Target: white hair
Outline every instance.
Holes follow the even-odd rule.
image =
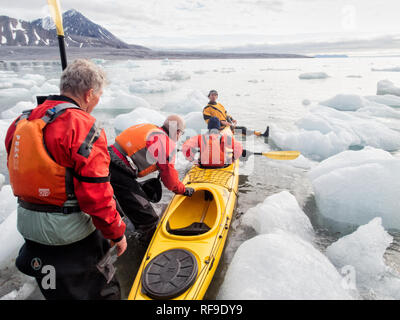
[[[178,115],[169,115],[164,122],[163,126],[168,130],[170,131],[170,135],[172,130],[176,131],[179,130],[183,131],[185,128],[185,122],[183,118]]]
[[[80,97],[89,90],[92,89],[97,93],[107,84],[106,74],[103,70],[92,62],[88,60],[84,59],[76,59],[73,63],[69,64],[63,72],[61,76],[60,85],[60,93],[70,93],[76,96]]]

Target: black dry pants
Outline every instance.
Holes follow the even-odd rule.
[[[56,246],[50,246],[27,240],[21,248],[18,256],[16,260],[16,265],[19,270],[24,273],[35,278],[44,297],[48,300],[119,300],[121,296],[119,283],[115,277],[108,284],[104,275],[97,269],[96,265],[110,248],[109,241],[104,238],[98,230],[96,230],[84,239],[68,245]],[[55,272],[55,288],[49,288],[49,277],[52,273],[47,270],[46,266],[51,266]]]
[[[111,162],[110,166],[111,182],[116,198],[124,213],[134,225],[136,230],[141,233],[147,238],[151,237],[157,225],[159,218],[157,214],[148,199],[139,182],[134,178],[118,167]]]

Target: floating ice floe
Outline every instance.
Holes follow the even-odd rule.
[[[189,112],[191,113],[185,115],[184,118],[186,124],[185,135],[186,136],[195,136],[193,135],[204,133],[205,130],[207,130],[207,126],[203,118],[203,116],[202,112]]]
[[[400,96],[400,88],[395,86],[394,83],[388,80],[382,80],[378,82],[377,87],[377,95],[387,95],[387,94],[391,95]]]
[[[391,67],[387,68],[371,68],[371,71],[378,72],[400,72],[400,67]]]
[[[25,88],[7,88],[9,89],[4,89],[0,90],[0,101],[2,106],[10,106],[10,107],[14,105],[18,102],[22,100],[31,100],[32,98],[32,92],[29,90]]]
[[[312,102],[308,99],[304,99],[302,102],[303,105],[306,106],[310,105],[311,103]]]
[[[375,217],[381,217],[385,228],[400,230],[400,203],[399,199],[400,189],[400,160],[394,157],[389,153],[382,150],[367,147],[359,151],[345,151],[323,161],[316,167],[310,171],[309,176],[312,182],[317,206],[322,215],[343,225],[361,225],[367,223]]]
[[[386,105],[392,107],[400,107],[400,97],[395,95],[387,94],[383,94],[385,95],[366,96],[365,98],[373,102]]]
[[[19,288],[10,292],[4,296],[0,297],[0,300],[26,300],[35,290],[37,286],[35,280],[31,279],[33,278],[28,278],[27,282],[26,282]]]
[[[0,119],[0,151],[4,151],[5,149],[5,145],[4,143],[7,132],[11,124],[14,119]]]
[[[132,109],[140,107],[151,108],[150,104],[144,99],[135,95],[128,93],[120,88],[112,86],[105,90],[103,96],[102,96],[98,105],[96,108],[99,109]]]
[[[35,108],[35,104],[31,101],[20,101],[13,107],[4,111],[1,113],[1,117],[5,119],[16,119],[22,112],[22,111],[31,109]]]
[[[253,80],[248,80],[249,83],[256,83],[260,82],[256,79],[251,79]]]
[[[56,85],[51,84],[47,82],[40,86],[35,86],[31,88],[31,93],[34,95],[41,95],[45,96],[53,94],[59,94],[60,90],[58,86]]]
[[[350,78],[362,78],[362,76],[360,75],[348,75],[345,77]]]
[[[171,98],[171,100],[164,105],[163,110],[169,112],[174,112],[182,114],[186,114],[192,112],[198,112],[203,110],[206,105],[208,101],[207,97],[203,93],[198,90],[191,90],[189,91],[179,91],[175,96]]]
[[[375,218],[367,224],[361,226],[353,233],[343,237],[329,246],[326,251],[327,256],[337,268],[347,268],[350,276],[362,296],[367,299],[400,299],[400,275],[385,264],[384,253],[394,239],[382,228],[382,218]]]
[[[181,81],[190,79],[191,77],[189,73],[183,70],[168,70],[168,71],[161,75],[161,80],[172,81]]]
[[[272,233],[259,235],[243,243],[236,252],[230,264],[218,294],[217,299],[236,299],[240,300],[253,299],[271,300],[278,299],[289,299],[294,300],[303,299],[308,300],[331,299],[352,299],[351,295],[342,285],[343,279],[327,257],[309,243],[299,237],[281,230]]]
[[[358,95],[352,94],[339,94],[334,97],[325,101],[320,102],[321,105],[327,106],[335,109],[341,111],[354,111],[359,109],[367,105],[368,104],[368,100]]]
[[[144,94],[153,93],[158,93],[171,91],[176,89],[176,85],[175,84],[170,82],[171,81],[163,81],[152,79],[154,80],[148,80],[136,81],[132,82],[129,86],[129,91],[133,93],[146,93]]]
[[[400,133],[387,127],[387,126],[378,122],[372,117],[366,115],[361,112],[342,112],[330,107],[321,106],[317,106],[310,109],[308,113],[301,119],[296,122],[299,131],[284,132],[275,125],[270,126],[271,138],[276,145],[283,149],[291,149],[298,150],[316,160],[324,159],[335,154],[353,147],[371,146],[389,151],[394,151],[400,149]]]
[[[303,73],[299,75],[299,79],[307,80],[316,79],[324,79],[329,78],[329,75],[324,72],[313,72],[309,73]]]
[[[271,233],[279,229],[289,232],[311,242],[314,237],[314,231],[309,219],[299,206],[295,197],[287,191],[284,191],[270,196],[256,206],[248,210],[241,220],[243,224],[251,227],[259,234]]]
[[[114,123],[114,127],[119,133],[132,126],[143,123],[150,123],[161,127],[165,119],[165,116],[155,110],[147,108],[139,107],[129,113],[125,114],[121,114],[116,117]]]
[[[43,75],[37,74],[25,74],[23,77],[23,79],[35,81],[34,82],[39,86],[43,85],[46,81],[46,79]]]

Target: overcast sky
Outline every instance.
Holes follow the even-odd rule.
[[[279,50],[280,46],[295,43],[296,50],[312,50],[313,42],[326,45],[333,42],[343,44],[356,40],[366,41],[372,39],[370,46],[382,46],[382,40],[385,46],[391,46],[393,35],[400,34],[399,16],[400,12],[400,0],[394,0],[132,0],[128,1],[116,0],[61,0],[61,6],[64,11],[73,8],[79,11],[95,22],[102,25],[121,39],[129,43],[144,45],[153,48],[212,48],[219,49],[228,47],[243,48],[263,48],[266,44]],[[47,15],[47,0],[0,0],[0,13],[26,20],[30,20]]]

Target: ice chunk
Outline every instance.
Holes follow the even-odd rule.
[[[25,100],[30,100],[32,99],[32,95],[31,91],[25,88],[11,88],[7,89],[4,89],[0,90],[0,101],[2,106],[6,106],[7,105],[11,106],[16,104],[18,101]]]
[[[302,102],[303,105],[306,106],[310,105],[311,103],[312,102],[308,99],[304,99]]]
[[[176,87],[172,82],[166,81],[154,80],[156,79],[153,80],[143,81],[134,81],[134,82],[130,84],[129,88],[130,92],[135,93],[158,93],[171,91],[177,88]]]
[[[299,131],[284,132],[274,125],[270,126],[271,138],[276,145],[283,149],[291,149],[298,150],[316,160],[320,160],[328,157],[352,147],[371,146],[389,151],[394,151],[400,149],[400,133],[387,127],[387,126],[378,122],[373,118],[360,113],[341,112],[332,108],[321,106],[316,106],[309,111],[303,118],[296,122]],[[380,113],[382,111],[374,109],[374,112]]]
[[[9,119],[15,119],[23,112],[21,111],[32,109],[36,106],[35,105],[33,102],[29,101],[20,101],[13,107],[2,112],[1,114],[2,118]]]
[[[365,106],[368,102],[367,100],[357,95],[349,94],[340,94],[328,100],[319,103],[322,105],[337,109],[337,110],[344,111],[354,111]]]
[[[329,77],[329,75],[324,72],[312,72],[310,73],[303,73],[299,75],[299,79],[307,79],[305,80],[314,79],[325,79]]]
[[[312,181],[317,205],[322,215],[335,221],[351,225],[360,225],[368,222],[375,217],[381,217],[385,227],[391,229],[400,229],[400,203],[399,199],[400,189],[400,160],[383,151],[370,148],[364,150],[344,152],[324,161],[310,172],[309,176]]]
[[[329,246],[326,251],[328,257],[338,269],[347,266],[352,266],[354,275],[353,277],[360,293],[366,298],[389,299],[400,299],[400,276],[390,269],[385,263],[384,255],[386,250],[394,239],[383,229],[381,218],[375,218],[367,224],[361,226],[353,233],[343,237]]]
[[[7,294],[1,297],[0,296],[0,300],[26,300],[35,290],[37,286],[35,281],[31,278],[28,282],[24,283],[22,287],[18,289],[14,290]]]
[[[273,299],[308,300],[331,299],[352,299],[351,294],[341,286],[342,278],[326,256],[316,249],[309,243],[294,235],[281,231],[273,233],[260,235],[244,242],[237,250],[229,266],[222,285],[218,294],[218,299],[236,299],[240,300],[251,299],[257,299],[268,300]]]
[[[371,68],[371,71],[380,72],[400,72],[400,67],[391,67],[387,68]]]
[[[12,189],[10,185],[4,185],[6,186],[2,186],[0,193],[0,223],[2,223],[17,207],[17,201],[13,193]],[[4,177],[5,176],[1,175],[2,185],[4,182]]]
[[[120,132],[134,125],[145,123],[149,123],[154,124],[161,127],[165,119],[165,116],[155,110],[141,107],[140,107],[126,114],[122,114],[118,115],[115,119],[114,126],[117,131]]]
[[[59,94],[60,90],[58,86],[45,82],[42,86],[33,86],[31,89],[32,94],[37,95],[43,95],[45,96],[53,94]]]
[[[1,143],[0,144],[0,150],[5,150],[5,145],[4,143],[7,131],[11,124],[13,120],[14,119],[0,119],[0,139]]]
[[[350,78],[362,78],[362,76],[360,75],[348,75],[345,77]]]
[[[23,77],[23,79],[35,81],[34,82],[39,86],[43,85],[46,81],[46,79],[43,75],[37,74],[25,74]]]
[[[191,77],[189,73],[183,70],[168,70],[162,75],[161,76],[161,80],[172,81],[181,81],[190,79]]]
[[[166,103],[163,108],[164,111],[185,114],[192,112],[198,111],[202,111],[206,105],[208,101],[207,97],[203,93],[198,90],[192,90],[188,91],[179,91],[175,98],[171,98],[171,101]]]
[[[393,82],[392,82],[388,80],[382,80],[378,82],[377,87],[377,95],[387,95],[387,94],[391,95],[400,96],[400,88],[396,87]]]
[[[356,151],[350,150],[342,152],[327,159],[321,162],[308,173],[309,178],[312,180],[341,168],[348,167],[356,167],[363,164],[373,163],[380,160],[392,160],[393,156],[389,152],[371,147],[366,147],[360,151]]]
[[[309,219],[299,206],[295,197],[287,191],[283,191],[267,198],[261,203],[247,211],[242,220],[243,224],[250,226],[259,234],[272,233],[278,228],[296,235],[308,241],[312,241],[314,236],[314,231]]]
[[[186,124],[185,137],[192,136],[203,133],[207,130],[207,126],[203,118],[203,116],[202,112],[192,112],[184,116],[184,119]]]
[[[4,268],[13,264],[17,255],[19,248],[24,244],[24,239],[17,230],[17,212],[15,209],[0,225],[0,240],[2,244],[8,244],[0,246],[0,270]]]
[[[398,96],[393,95],[389,94],[384,94],[386,95],[367,96],[365,98],[373,102],[386,105],[392,107],[400,107],[400,97]]]
[[[147,108],[151,108],[150,104],[144,99],[135,95],[127,93],[123,90],[119,88],[111,87],[106,89],[96,109],[128,109],[132,110],[132,109],[140,107]]]

